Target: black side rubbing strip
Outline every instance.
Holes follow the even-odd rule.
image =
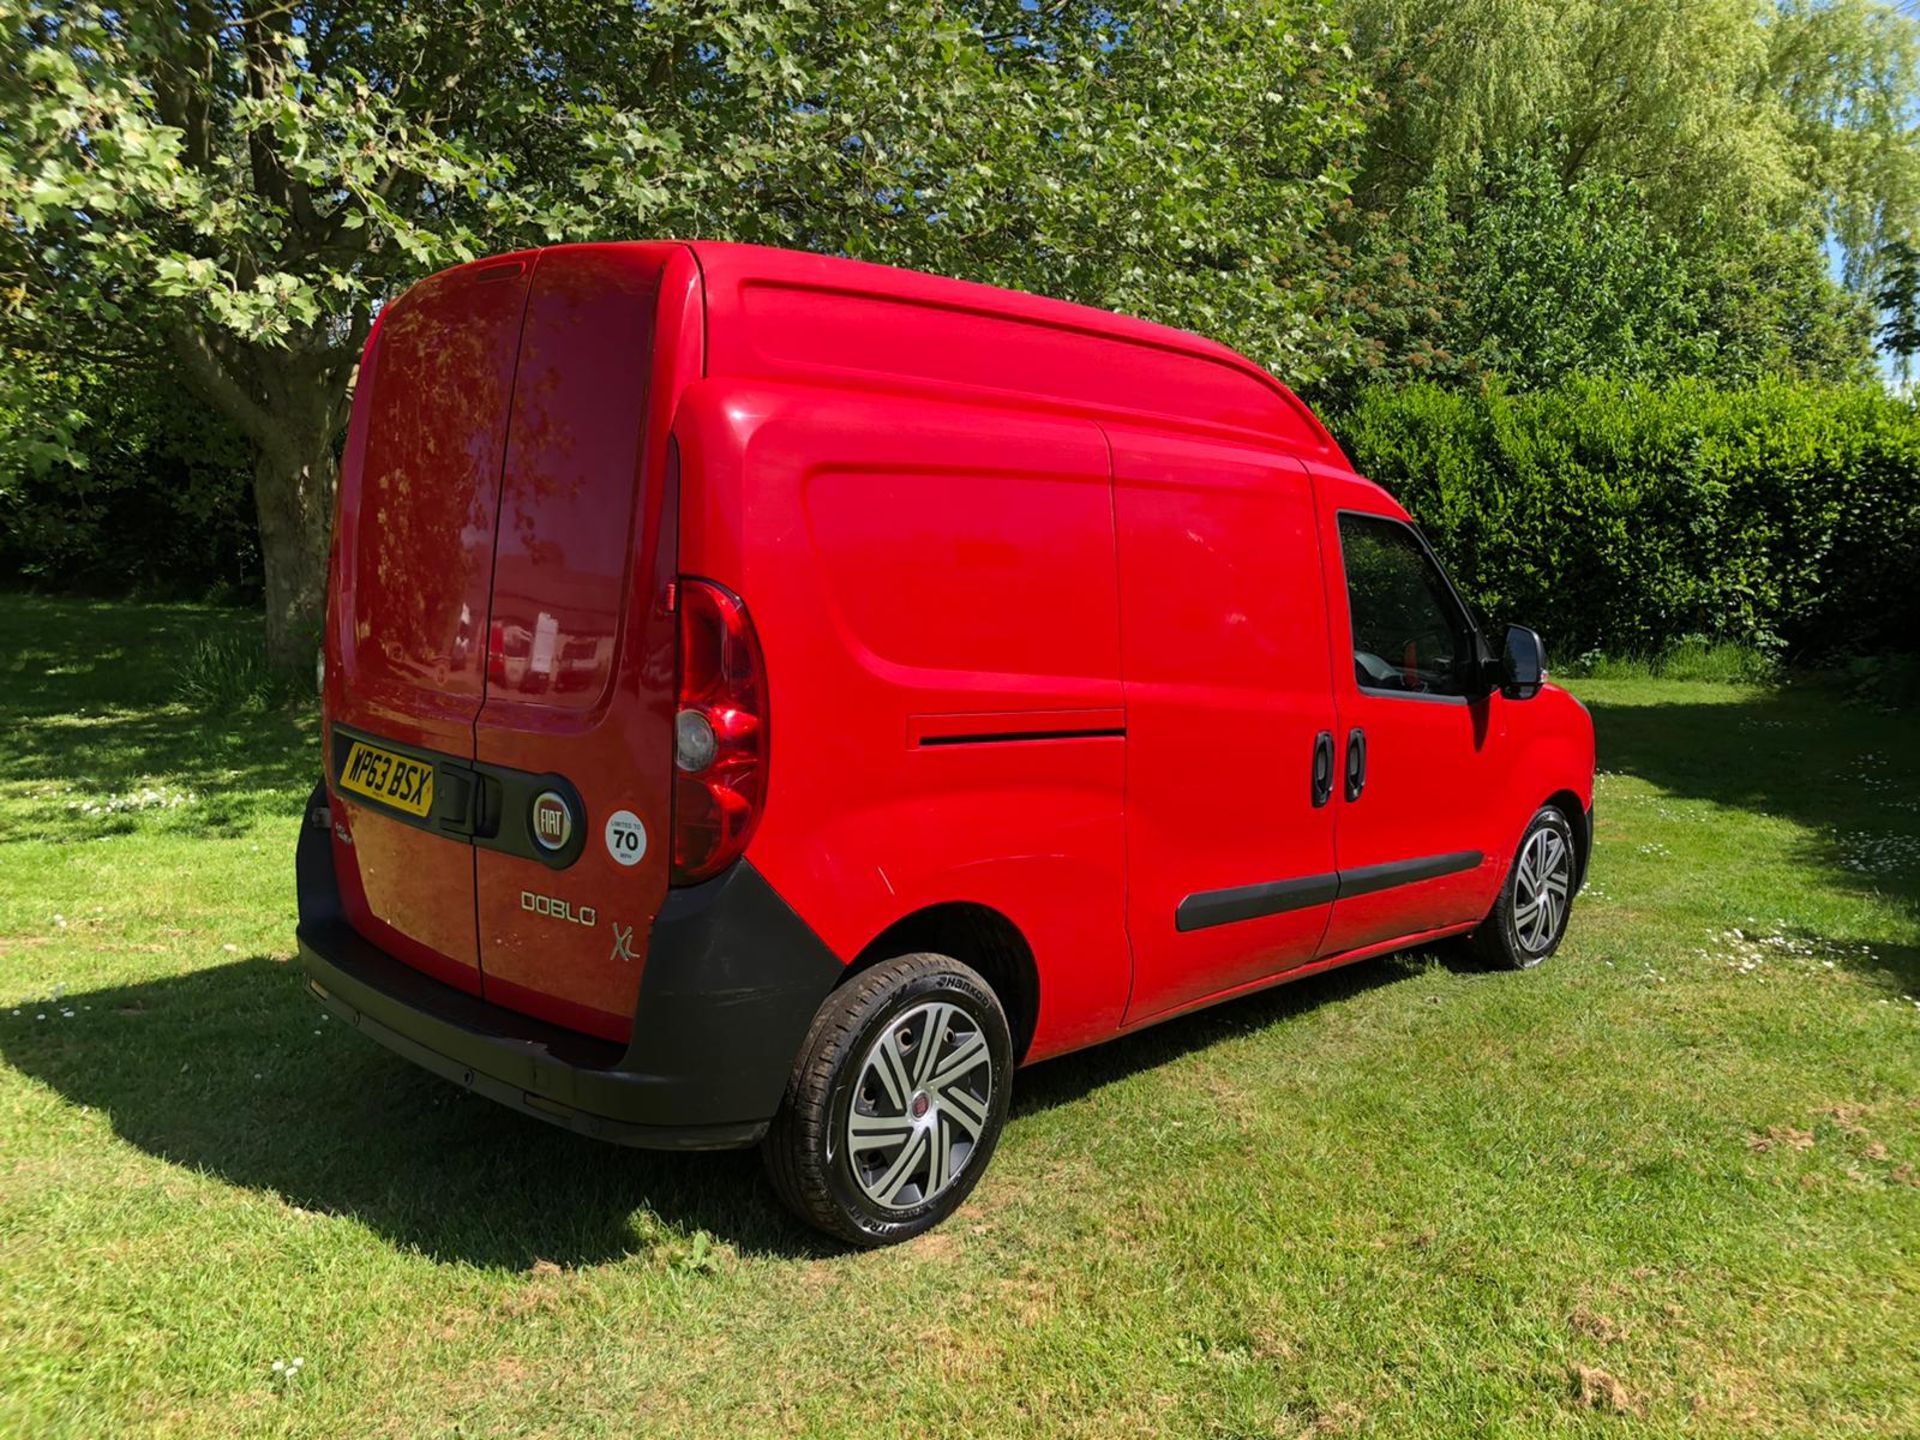
[[[998,732],[932,735],[922,737],[918,743],[923,747],[946,746],[964,744],[1005,743],[1056,740],[1071,740],[1101,738],[1125,738],[1126,730],[1120,727],[1067,730],[1054,730],[1023,732]]]
[[[1185,932],[1332,902],[1338,894],[1339,877],[1331,873],[1192,894],[1180,901],[1176,909],[1176,930]]]
[[[1452,852],[1444,854],[1345,870],[1339,873],[1339,898],[1362,895],[1460,872],[1477,867],[1483,860],[1482,852]]]
[[[1176,930],[1184,932],[1295,910],[1444,876],[1477,867],[1484,860],[1481,852],[1454,852],[1446,854],[1364,867],[1340,872],[1190,894],[1176,906]]]

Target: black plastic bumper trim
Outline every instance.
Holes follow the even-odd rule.
[[[670,892],[652,930],[644,962],[631,1041],[624,1046],[530,1018],[427,977],[376,947],[351,927],[342,910],[333,862],[326,791],[321,785],[311,797],[296,859],[299,895],[298,953],[316,998],[377,1042],[432,1071],[521,1111],[596,1138],[647,1148],[727,1148],[753,1144],[767,1129],[817,1007],[844,974],[843,964],[746,861],[700,886]]]

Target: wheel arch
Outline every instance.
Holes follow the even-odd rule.
[[[841,984],[876,965],[904,954],[928,952],[949,956],[975,969],[994,991],[1007,1016],[1016,1066],[1023,1062],[1034,1037],[1039,1017],[1040,989],[1038,967],[1030,944],[1015,923],[993,907],[975,902],[953,901],[928,905],[894,921],[867,943],[847,966]]]

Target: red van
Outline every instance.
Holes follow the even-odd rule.
[[[1307,407],[1250,361],[1199,337],[1069,304],[845,260],[734,245],[665,242],[559,247],[476,262],[423,281],[384,311],[361,368],[340,486],[324,657],[324,770],[299,841],[299,950],[315,996],[373,1038],[431,1070],[526,1112],[602,1139],[657,1148],[763,1145],[772,1184],[804,1218],[856,1244],[902,1240],[939,1222],[979,1181],[1005,1121],[1013,1070],[1277,982],[1457,933],[1503,964],[1535,965],[1558,946],[1590,852],[1594,734],[1584,708],[1545,680],[1538,637],[1516,627],[1491,640],[1394,500],[1355,472]]]

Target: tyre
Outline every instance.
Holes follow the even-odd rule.
[[[1550,806],[1539,809],[1528,824],[1492,912],[1473,934],[1471,942],[1476,953],[1489,964],[1520,969],[1532,969],[1553,954],[1565,934],[1576,883],[1577,855],[1572,827],[1560,809]]]
[[[868,1247],[903,1241],[932,1228],[963,1203],[991,1159],[1007,1114],[1012,1062],[1010,1030],[997,996],[977,973],[949,956],[918,954],[896,958],[854,977],[827,998],[814,1020],[762,1149],[767,1174],[785,1204],[810,1223],[850,1243]]]

